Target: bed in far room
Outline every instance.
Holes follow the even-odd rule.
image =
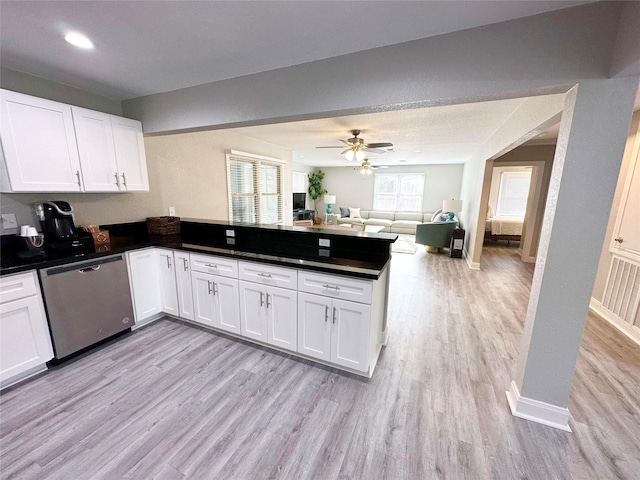
[[[524,217],[502,216],[493,216],[486,219],[485,230],[485,241],[492,240],[520,241],[523,227]]]

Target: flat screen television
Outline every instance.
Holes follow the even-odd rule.
[[[306,193],[293,193],[293,210],[305,210],[306,202]]]

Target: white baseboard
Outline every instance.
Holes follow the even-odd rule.
[[[571,432],[568,422],[570,418],[570,414],[568,409],[521,396],[515,381],[511,381],[510,390],[506,391],[506,394],[511,411],[514,416],[562,430],[567,432]]]
[[[465,247],[463,250],[463,256],[469,268],[473,270],[480,270],[480,263],[478,262],[472,262],[469,255],[468,256],[468,252]]]
[[[640,345],[640,330],[622,319],[609,310],[604,307],[601,302],[593,297],[591,297],[589,307],[591,311],[606,321],[626,336],[639,345]]]

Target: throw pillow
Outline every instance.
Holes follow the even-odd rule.
[[[343,218],[350,217],[350,209],[347,207],[339,207],[341,216]]]
[[[442,212],[442,209],[438,209],[438,210],[434,212],[431,218],[431,222],[436,222],[439,216]]]
[[[361,208],[355,208],[349,207],[349,216],[355,218],[361,218],[360,209]]]

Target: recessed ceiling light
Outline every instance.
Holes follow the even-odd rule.
[[[414,153],[420,153],[423,151],[419,150],[415,150]]]
[[[67,42],[79,48],[86,49],[94,49],[94,44],[90,39],[83,35],[78,33],[73,32],[69,33],[64,37]]]

